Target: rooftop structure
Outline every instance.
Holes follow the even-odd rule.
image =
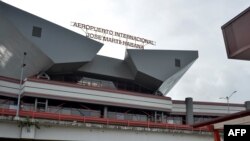
[[[0,37],[1,45],[1,70],[0,75],[18,79],[20,76],[20,68],[18,64],[22,64],[19,60],[23,60],[23,51],[28,54],[25,62],[26,66],[25,73],[25,77],[28,77],[44,73],[48,74],[51,80],[56,80],[70,82],[79,82],[98,79],[98,82],[103,83],[107,82],[117,89],[125,89],[135,91],[139,91],[151,94],[159,93],[166,95],[167,93],[188,69],[198,56],[198,51],[184,51],[162,50],[139,50],[127,49],[125,60],[121,60],[97,55],[103,44],[59,26],[43,19],[1,2],[0,17],[2,21],[0,27],[2,32]]]
[[[250,21],[250,7],[249,7],[241,13],[225,24],[222,27],[223,34],[227,52],[228,58],[233,59],[250,60],[250,39],[249,41],[250,35],[250,27],[249,29]]]
[[[68,125],[73,126],[77,126],[86,128],[87,126],[104,128],[104,124],[110,126],[106,131],[112,129],[123,129],[139,127],[136,132],[140,130],[151,131],[156,128],[158,132],[185,131],[195,136],[200,131],[209,132],[208,128],[201,128],[195,129],[189,125],[229,114],[227,108],[230,107],[230,113],[234,113],[245,110],[250,104],[242,104],[203,102],[193,101],[193,98],[187,98],[183,101],[173,100],[166,95],[194,62],[198,57],[198,51],[156,50],[139,50],[127,49],[125,59],[121,60],[98,55],[97,52],[102,48],[103,44],[62,27],[0,1],[0,95],[0,120],[5,122],[0,122],[0,138],[17,138],[49,140],[53,139],[58,140],[63,140],[66,138],[64,133]],[[39,124],[52,126],[51,131],[62,135],[56,137],[45,130],[35,130],[36,120]],[[66,140],[80,140],[81,134],[77,134],[83,129],[73,129],[69,132],[80,137]],[[10,128],[16,132],[12,134],[6,133],[5,128]],[[17,112],[20,117],[17,121],[13,120]],[[66,127],[61,128],[57,130],[58,125],[65,125]],[[14,126],[17,124],[21,126]]]

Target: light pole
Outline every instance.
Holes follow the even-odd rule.
[[[228,96],[224,97],[220,97],[220,99],[226,99],[227,101],[228,113],[230,113],[230,109],[229,102],[230,98],[238,91],[234,91]]]
[[[23,79],[24,67],[26,66],[25,62],[25,58],[27,54],[28,53],[24,52],[23,57],[21,68],[20,80],[19,87],[18,99],[17,104],[16,118],[19,119],[20,104],[21,97],[22,91],[22,85]]]

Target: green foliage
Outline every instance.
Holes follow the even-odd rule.
[[[24,120],[19,120],[18,125],[18,127],[29,127],[33,125],[38,129],[40,129],[39,122],[38,121],[34,121],[30,119],[31,118],[27,116]]]

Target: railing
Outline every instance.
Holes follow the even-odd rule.
[[[20,111],[31,111],[31,112],[35,111],[38,113],[45,113],[61,115],[69,116],[73,116],[77,117],[78,116],[83,117],[97,118],[101,118],[101,111],[97,110],[86,109],[78,108],[71,108],[59,106],[48,106],[46,110],[45,107],[41,108],[37,107],[36,111],[35,109],[35,105],[33,104],[26,103],[22,103]],[[162,115],[156,119],[154,119],[155,117],[155,115],[149,115],[146,113],[148,115],[143,114],[123,113],[117,112],[113,112],[109,111],[107,114],[107,119],[112,120],[138,122],[146,122],[171,124],[178,125],[184,125],[182,124],[183,122],[181,117],[181,120],[177,117]],[[0,109],[16,109],[16,105],[10,104],[0,104]]]
[[[122,120],[103,118],[91,117],[74,115],[70,115],[53,113],[43,112],[27,111],[21,110],[20,113],[19,113],[21,117],[27,117],[39,119],[47,119],[63,121],[76,121],[86,123],[94,123],[110,125],[117,125],[126,126],[137,127],[154,128],[158,128],[169,129],[180,130],[199,131],[204,131],[208,132],[211,131],[211,130],[205,127],[201,128],[192,128],[191,126],[187,125],[182,125],[163,123],[156,123],[148,121],[149,122],[139,121]],[[0,115],[9,116],[15,116],[16,114],[16,110],[14,109],[8,109],[0,108]]]
[[[8,109],[0,108],[0,115],[14,116],[16,115],[16,110],[14,109]]]
[[[77,108],[72,108],[57,106],[48,106],[47,110],[44,109],[46,108],[37,108],[35,111],[35,105],[33,104],[23,103],[21,106],[21,110],[26,111],[32,111],[43,112],[60,114],[67,115],[85,116],[88,117],[95,117],[100,118],[101,116],[101,112],[100,110],[96,110]],[[140,114],[134,114],[125,112],[125,113],[118,112],[114,112],[108,111],[107,114],[107,118],[111,119],[120,120],[138,121],[142,121],[146,122],[149,121],[154,122],[154,121],[158,123],[160,122],[164,123],[177,124],[181,124],[184,122],[183,121],[182,117],[178,117],[174,116],[173,118],[172,116],[160,115],[162,116],[157,118],[159,119],[154,119],[154,116],[156,115],[149,115],[148,113]],[[10,105],[4,105],[6,106],[0,104],[0,108],[9,108]]]

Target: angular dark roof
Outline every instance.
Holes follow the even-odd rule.
[[[159,50],[138,50],[130,49],[126,50],[126,56],[124,60],[120,60],[112,58],[97,55],[97,53],[103,45],[103,44],[78,34],[41,18],[11,6],[0,1],[0,30],[5,32],[0,32],[0,44],[1,50],[5,50],[5,54],[0,52],[5,60],[0,63],[0,75],[18,79],[20,75],[20,66],[23,56],[23,52],[27,52],[27,57],[25,61],[27,67],[25,70],[25,77],[31,76],[43,71],[49,74],[66,74],[70,73],[95,75],[101,78],[110,78],[119,80],[123,80],[129,83],[131,82],[149,89],[157,91],[157,90],[164,94],[168,92],[187,70],[198,57],[198,52],[196,51]],[[32,35],[35,26],[41,29],[41,37],[37,37]]]

